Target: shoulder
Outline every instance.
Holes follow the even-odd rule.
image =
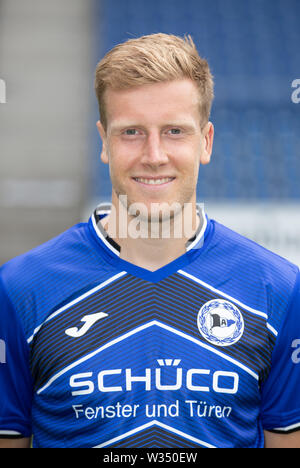
[[[278,282],[286,280],[294,283],[299,270],[298,266],[294,264],[285,258],[275,253],[252,240],[213,220],[215,231],[214,237],[215,245],[222,257],[222,253],[226,259],[230,258],[230,264],[235,265],[240,270],[245,270],[248,274],[252,273],[257,275],[266,279],[274,279]]]
[[[214,231],[209,247],[206,253],[206,274],[209,282],[227,294],[237,299],[251,307],[267,314],[269,323],[277,330],[293,299],[294,293],[299,277],[299,270],[298,266],[240,234],[217,222],[212,220]]]
[[[30,281],[31,278],[36,277],[44,270],[48,268],[51,269],[51,265],[57,265],[57,262],[61,262],[70,259],[70,254],[80,250],[82,244],[84,244],[84,240],[86,227],[86,223],[81,223],[72,227],[66,231],[27,252],[16,257],[10,260],[1,267],[0,272],[1,277],[4,283],[15,283],[20,276],[23,282]]]
[[[89,284],[92,273],[98,269],[98,274],[101,278],[99,271],[101,263],[93,248],[89,238],[85,222],[74,226],[61,234],[37,247],[5,263],[0,269],[0,285],[2,292],[7,298],[21,320],[26,334],[30,334],[36,322],[41,320],[54,308],[70,296],[83,288],[85,284]]]
[[[43,322],[49,314],[73,299],[91,290],[117,273],[119,273],[118,264],[107,261],[104,250],[99,247],[92,234],[89,223],[81,223],[72,227],[63,233],[26,253],[9,261],[0,268],[0,287],[21,320],[26,336],[30,336],[36,325]]]

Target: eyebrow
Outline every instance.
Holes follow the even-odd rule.
[[[138,127],[141,126],[134,122],[125,121],[121,121],[111,125],[111,127],[110,127],[112,131],[120,130],[124,128]]]

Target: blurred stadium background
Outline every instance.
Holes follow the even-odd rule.
[[[212,164],[201,168],[198,187],[198,201],[204,203],[208,215],[218,220],[300,265],[300,105],[292,101],[292,81],[300,78],[300,0],[153,0],[149,2],[140,0],[0,0],[0,77],[6,84],[6,99],[0,105],[0,263],[43,242],[78,222],[87,219],[95,204],[110,200],[111,190],[107,167],[100,163],[100,142],[95,125],[98,115],[93,85],[95,65],[111,47],[128,38],[156,32],[166,32],[180,35],[191,34],[201,54],[209,61],[215,80],[215,97],[211,119],[216,129]]]

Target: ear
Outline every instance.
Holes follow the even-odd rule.
[[[214,127],[212,123],[213,122],[208,122],[205,126],[202,132],[204,139],[204,146],[200,159],[200,163],[204,165],[209,163],[211,158],[213,144],[214,132]]]
[[[101,122],[99,121],[98,120],[96,124],[101,140],[102,140],[102,144],[101,159],[103,163],[108,164],[109,161],[107,151],[107,139],[106,132]]]

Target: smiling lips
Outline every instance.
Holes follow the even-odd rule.
[[[133,179],[138,182],[143,184],[150,185],[162,185],[170,182],[174,180],[176,178],[174,177],[155,178],[148,178],[138,177],[134,177]]]

